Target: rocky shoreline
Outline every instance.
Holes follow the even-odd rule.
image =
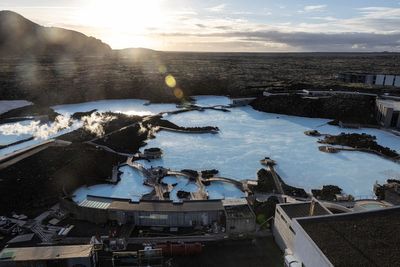
[[[325,135],[324,139],[317,141],[322,144],[337,145],[354,148],[352,149],[356,150],[376,154],[383,157],[394,160],[398,159],[400,155],[396,151],[389,148],[390,147],[386,147],[379,145],[376,141],[376,137],[364,133],[360,134],[353,133],[351,134],[342,133],[338,135]],[[335,148],[339,150],[342,148]]]
[[[258,185],[256,186],[252,186],[252,190],[259,192],[266,193],[279,193],[278,188],[270,171],[266,169],[260,169],[257,173],[257,177]],[[286,184],[280,176],[278,174],[279,183],[280,181],[283,191],[284,194],[287,195],[294,197],[303,198],[308,198],[309,196],[308,195],[303,188],[299,188]]]
[[[105,182],[111,175],[113,167],[125,159],[119,156],[82,143],[74,143],[69,146],[63,147],[50,147],[5,169],[0,170],[0,206],[0,214],[6,215],[12,212],[25,213],[23,214],[34,216],[46,210],[53,205],[56,204],[65,191],[71,192],[83,185],[92,185]]]
[[[0,124],[9,123],[11,123],[21,121],[34,117],[40,118],[42,120],[54,121],[56,117],[60,115],[60,114],[54,111],[54,110],[47,106],[42,106],[34,104],[32,105],[26,106],[10,110],[10,111],[0,114]]]

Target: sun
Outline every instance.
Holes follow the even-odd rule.
[[[160,28],[164,25],[166,18],[163,8],[163,0],[114,0],[110,1],[102,0],[89,0],[78,12],[76,16],[77,22],[81,25],[88,28],[96,29],[104,40],[110,42],[113,47],[121,48],[121,46],[129,47],[140,46],[147,47],[152,40],[145,36],[154,29]]]

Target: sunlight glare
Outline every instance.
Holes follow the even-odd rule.
[[[95,28],[99,28],[103,29],[102,36],[107,40],[114,44],[122,44],[124,41],[124,37],[131,43],[146,46],[150,41],[143,36],[155,28],[162,27],[166,20],[162,5],[163,0],[146,0],[148,1],[118,0],[111,1],[103,0],[91,0],[76,14],[77,18],[76,19],[80,24]],[[130,40],[129,36],[134,36],[134,40]]]

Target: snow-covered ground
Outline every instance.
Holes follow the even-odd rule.
[[[14,109],[30,105],[32,105],[32,103],[28,101],[24,100],[0,100],[0,114],[4,113],[13,109]]]

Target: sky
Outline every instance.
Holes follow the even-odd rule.
[[[35,1],[23,0],[0,0],[0,10],[12,10],[41,25],[61,27],[78,31],[100,39],[115,49],[134,47],[143,47],[166,51],[210,51],[243,52],[358,52],[384,51],[400,52],[400,0],[306,0],[281,0],[277,1],[265,0],[234,0],[230,1],[218,0],[109,0],[39,0]]]

